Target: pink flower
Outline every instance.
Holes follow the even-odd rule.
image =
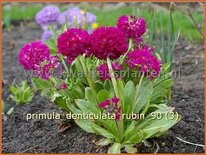
[[[98,58],[101,59],[105,59],[108,57],[111,59],[116,59],[118,58],[127,51],[128,46],[125,35],[122,32],[122,31],[117,28],[113,27],[99,27],[101,28],[97,28],[91,35],[91,46],[92,54]]]
[[[143,73],[148,76],[151,78],[149,79],[153,79],[153,78],[158,76],[160,72],[161,66],[161,61],[160,61],[153,55],[152,54],[149,50],[144,49],[142,50],[135,50],[127,54],[127,63],[131,69],[132,68],[136,69],[140,72]]]
[[[24,45],[20,50],[18,56],[19,61],[22,66],[27,70],[33,70],[35,69],[35,65],[38,65],[43,61],[48,59],[50,55],[50,51],[46,44],[40,41],[35,41]]]
[[[71,60],[71,59],[75,59],[77,56],[88,52],[90,48],[90,37],[87,31],[75,28],[71,28],[66,31],[59,36],[57,42],[58,52],[66,56]]]
[[[99,76],[102,80],[106,80],[111,79],[109,72],[109,70],[107,64],[102,64],[97,67],[98,74],[99,72]],[[112,65],[112,66],[114,73],[115,77],[118,78],[119,76],[119,72],[123,69],[122,65],[117,62],[114,62]]]
[[[106,100],[102,102],[99,104],[100,109],[101,108],[104,108],[108,106],[110,104],[110,100]]]
[[[140,18],[138,19],[134,16],[130,16],[122,15],[124,16],[120,16],[117,22],[117,27],[123,31],[127,38],[136,40],[136,42],[141,42],[141,37],[146,31],[146,23],[144,18]]]
[[[114,98],[111,99],[115,106],[117,106],[118,102],[119,102],[119,98],[114,97]]]
[[[60,89],[62,89],[63,90],[68,88],[67,84],[64,82],[62,84],[61,82]]]
[[[154,52],[155,48],[154,46],[152,47],[151,47],[147,45],[142,45],[139,49],[143,50],[144,51]]]
[[[107,112],[111,112],[115,114],[115,118],[118,122],[120,120],[121,116],[121,108],[122,107],[118,106],[119,100],[120,99],[115,97],[111,99],[106,99],[106,100],[98,104],[100,105],[97,105],[101,108],[103,108],[110,111]]]
[[[52,56],[47,60],[43,61],[41,64],[37,65],[35,65],[34,71],[34,75],[37,77],[39,77],[46,80],[50,78],[52,76],[53,76],[55,69],[59,68],[60,67],[60,63],[58,62],[58,58],[54,56]]]

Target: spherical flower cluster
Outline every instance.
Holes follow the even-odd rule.
[[[102,108],[106,109],[108,113],[112,113],[115,114],[115,118],[117,121],[120,120],[121,114],[121,108],[118,104],[119,102],[119,98],[113,97],[115,98],[107,99],[104,101],[98,104],[100,105],[97,105],[101,108]]]
[[[52,76],[53,76],[55,69],[59,68],[60,67],[60,63],[58,62],[58,58],[55,56],[49,56],[51,57],[47,60],[42,61],[39,65],[35,65],[34,74],[37,77],[39,77],[46,80],[50,78]]]
[[[133,51],[128,53],[127,56],[127,62],[130,68],[133,68],[138,70],[139,72],[144,73],[145,76],[149,76],[150,79],[152,79],[158,76],[160,72],[161,66],[161,61],[158,60],[150,51],[146,50],[135,50]]]
[[[35,19],[37,23],[43,26],[46,25],[56,23],[59,15],[60,15],[60,11],[58,7],[51,5],[49,5],[45,7],[36,14]]]
[[[71,28],[72,27],[81,26],[85,24],[91,25],[92,23],[96,22],[96,16],[93,14],[89,12],[83,12],[80,8],[76,7],[75,8],[71,8],[60,14],[60,16],[58,18],[58,23],[61,25],[65,24],[67,22]]]
[[[130,16],[122,15],[124,16],[120,16],[117,22],[117,27],[123,31],[126,36],[130,39],[133,39],[137,41],[137,42],[141,41],[141,37],[146,31],[146,22],[144,18],[140,18],[138,19],[134,16]]]
[[[97,69],[99,76],[102,80],[106,80],[111,79],[109,72],[109,70],[107,64],[102,64],[98,66]],[[112,64],[112,68],[114,72],[114,76],[117,78],[119,78],[120,75],[119,74],[120,71],[124,69],[123,68],[122,65],[117,62],[115,62]]]
[[[53,32],[49,30],[45,30],[42,35],[41,40],[43,42],[47,42],[45,41],[53,37]]]
[[[47,45],[40,41],[35,41],[24,45],[20,50],[18,56],[19,61],[22,66],[27,70],[33,70],[35,69],[35,65],[39,65],[42,61],[47,60],[49,58],[50,54],[49,47],[48,49]]]
[[[75,28],[71,28],[73,29],[69,29],[63,33],[58,37],[57,44],[58,52],[66,56],[71,59],[75,59],[78,55],[88,52],[90,48],[90,37],[87,31]]]
[[[127,51],[128,45],[126,41],[126,38],[122,31],[117,28],[113,27],[99,27],[101,28],[97,28],[91,35],[91,48],[93,55],[100,59],[105,59],[108,57],[111,59],[116,59],[118,58]]]

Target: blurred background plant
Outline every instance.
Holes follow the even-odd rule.
[[[118,17],[123,14],[132,14],[137,11],[138,16],[144,17],[147,21],[152,21],[156,19],[161,19],[162,23],[157,21],[156,26],[157,31],[161,33],[162,30],[167,33],[168,27],[168,17],[171,17],[173,20],[173,31],[176,33],[181,32],[181,37],[193,41],[203,41],[203,25],[204,23],[203,18],[204,14],[203,13],[204,7],[203,3],[177,3],[179,4],[173,3],[122,3],[124,2],[115,4],[111,3],[67,3],[69,4],[58,3],[54,4],[59,7],[61,11],[65,11],[68,7],[70,8],[78,5],[81,9],[91,12],[97,16],[97,22],[100,26],[103,25],[114,25]],[[3,17],[3,27],[9,30],[17,24],[21,24],[33,21],[35,16],[37,12],[43,8],[47,4],[43,3],[3,3],[3,11],[2,9]],[[151,26],[155,26],[153,24],[149,24],[149,30]]]

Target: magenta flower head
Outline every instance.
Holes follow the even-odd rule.
[[[72,29],[69,29],[63,33],[58,37],[57,44],[58,52],[64,55],[65,56],[67,56],[67,58],[74,59],[79,55],[83,54],[88,52],[90,48],[90,37],[87,31],[75,28],[70,28]]]
[[[138,42],[142,40],[140,39],[142,35],[146,32],[146,23],[144,18],[140,18],[138,19],[134,16],[130,16],[122,15],[124,16],[120,16],[117,22],[117,27],[123,31],[127,38],[136,40]]]
[[[128,47],[128,46],[125,35],[124,35],[122,31],[117,28],[113,27],[99,27],[101,28],[97,28],[91,35],[91,46],[92,54],[98,58],[101,59],[105,59],[108,57],[111,59],[116,59],[118,58],[127,51]]]
[[[99,76],[102,80],[106,80],[111,79],[109,72],[109,70],[107,64],[102,64],[98,66],[97,69]],[[114,72],[115,77],[117,78],[119,77],[119,73],[122,69],[123,71],[123,69],[122,65],[117,62],[115,62],[112,64],[112,68]]]
[[[127,54],[127,62],[130,68],[133,68],[138,70],[140,72],[145,74],[143,75],[149,76],[150,79],[152,79],[158,76],[160,72],[161,66],[161,61],[160,61],[153,55],[152,54],[149,50],[144,49],[142,50],[135,50]]]
[[[51,5],[49,5],[45,7],[36,14],[35,18],[36,22],[42,26],[50,24],[52,24],[56,23],[59,15],[60,15],[60,11],[58,7]]]
[[[43,61],[49,58],[50,54],[50,51],[46,44],[40,41],[35,41],[24,45],[20,50],[18,56],[19,61],[22,66],[27,70],[33,70],[35,69],[35,65],[38,65]]]

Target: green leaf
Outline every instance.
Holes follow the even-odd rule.
[[[56,97],[54,101],[55,104],[66,111],[70,111],[66,103],[66,99],[65,101],[62,97]]]
[[[49,39],[51,40],[46,40],[46,44],[47,44],[50,50],[51,54],[55,55],[57,53],[57,49],[55,40],[53,39]]]
[[[89,133],[95,133],[93,129],[92,130],[92,125],[94,124],[93,122],[87,119],[76,119],[74,120],[77,125],[85,131]],[[75,114],[79,114],[83,115],[83,113],[72,104],[67,103],[68,108]]]
[[[99,146],[106,146],[112,143],[112,141],[108,139],[102,139],[100,140],[95,143],[95,144]]]
[[[92,127],[94,123],[92,121],[83,119],[79,120],[81,119],[76,119],[74,120],[77,125],[85,131],[89,133],[95,133],[95,132]]]
[[[129,145],[125,145],[125,150],[127,153],[131,153],[132,154],[137,153],[137,149]]]
[[[132,81],[128,81],[125,86],[124,91],[124,99],[123,112],[130,113],[131,113],[132,108],[135,96],[135,87],[133,82]]]
[[[121,153],[121,149],[122,145],[119,143],[115,143],[109,148],[107,153],[110,154],[120,154]]]
[[[82,111],[83,112],[85,113],[98,114],[100,113],[100,110],[98,110],[96,105],[91,103],[88,101],[82,99],[79,99],[75,100],[77,105]]]
[[[95,133],[103,136],[109,139],[113,139],[116,137],[114,135],[105,129],[101,127],[96,124],[92,124],[92,128],[95,132]]]
[[[104,89],[108,91],[109,93],[110,98],[112,98],[114,95],[114,90],[112,84],[110,80],[105,80],[104,83]]]
[[[124,100],[124,85],[122,80],[121,79],[117,79],[117,86],[119,95],[122,100]]]
[[[105,89],[102,87],[104,87],[102,83],[98,81],[94,82],[94,87],[96,91],[97,92],[98,92],[103,89]]]
[[[153,92],[152,97],[155,101],[155,98],[160,97],[167,95],[168,91],[170,91],[172,84],[172,80],[170,79],[166,79],[168,80],[165,80],[161,82],[157,85],[154,87],[154,91]]]
[[[128,134],[127,139],[125,139],[125,143],[127,144],[138,143],[142,142],[145,138],[146,140],[147,133],[145,131],[139,130],[136,128]]]
[[[18,88],[15,87],[11,85],[10,87],[10,91],[14,94],[18,93]]]
[[[157,136],[162,134],[160,133],[165,133],[165,131],[166,131],[174,125],[180,120],[180,116],[176,113],[173,112],[174,108],[168,107],[166,108],[159,109],[153,112],[146,117],[143,121],[138,124],[137,125],[137,130],[141,130],[147,133],[146,139],[147,138],[155,137]],[[172,118],[172,115],[175,115],[175,118]]]
[[[125,139],[129,139],[127,138],[130,137],[130,132],[131,134],[132,130],[133,132],[136,126],[134,125],[136,124],[133,120],[132,123],[129,125],[128,126],[125,131],[124,134]]]
[[[40,90],[52,88],[52,83],[50,81],[41,79],[39,78],[32,78],[31,83],[32,81],[33,86],[36,90]]]
[[[97,98],[99,103],[104,101],[105,100],[109,98],[109,94],[108,91],[104,90],[100,90],[97,95]]]
[[[98,123],[114,135],[116,139],[118,139],[119,133],[117,124],[115,120],[109,119],[100,119],[99,118]]]
[[[92,92],[91,88],[87,87],[85,90],[85,97],[89,102],[93,104],[97,104],[96,96],[92,94],[94,93]]]
[[[152,82],[148,82],[145,87],[145,85],[141,85],[143,86],[139,88],[141,88],[139,91],[139,96],[138,96],[134,106],[134,111],[135,113],[139,113],[141,109],[149,104],[153,90],[153,86]]]

